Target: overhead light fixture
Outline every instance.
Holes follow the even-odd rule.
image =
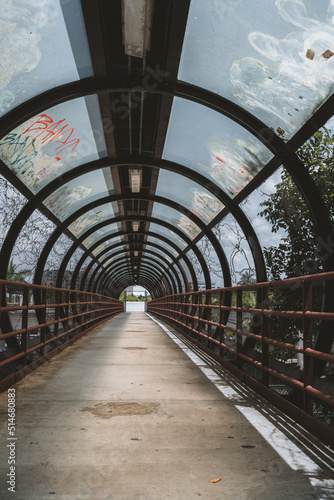
[[[125,50],[125,54],[136,57],[143,58],[145,52],[150,49],[150,41],[153,5],[153,0],[122,0],[122,7],[123,33],[123,43]]]
[[[129,174],[130,186],[132,193],[139,193],[141,188],[142,180],[142,172],[140,168],[136,168],[136,169],[131,168],[130,170],[129,168]]]
[[[132,228],[134,232],[137,232],[139,228],[140,222],[138,221],[132,221]]]

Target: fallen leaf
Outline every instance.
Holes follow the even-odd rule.
[[[210,483],[216,483],[222,480],[222,478],[216,478],[218,479],[214,479],[210,480]]]

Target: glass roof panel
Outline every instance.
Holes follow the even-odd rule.
[[[158,203],[154,203],[154,205],[152,213],[152,217],[168,222],[174,225],[183,231],[189,238],[194,239],[201,231],[199,227],[190,219],[185,215],[172,208],[162,204]]]
[[[114,233],[118,232],[121,228],[122,227],[120,223],[113,223],[115,224],[110,224],[96,231],[90,235],[83,241],[83,245],[87,248],[88,248],[98,241],[104,237],[105,237]]]
[[[167,228],[158,224],[152,223],[150,223],[150,226],[149,231],[159,234],[167,238],[174,243],[182,250],[187,246],[186,242],[174,232]]]
[[[101,244],[92,251],[92,253],[95,257],[96,256],[102,251],[110,246],[112,246],[123,241],[120,236],[116,236],[113,238],[108,240]],[[112,252],[116,252],[117,251],[116,249]]]
[[[123,252],[126,251],[126,247],[124,246],[120,246],[112,250],[110,250],[104,254],[103,255],[101,258],[101,260],[107,259],[109,256],[108,262],[109,260],[111,261],[118,257],[119,256],[114,257],[114,254],[122,250]]]
[[[258,0],[256,3],[238,0],[215,0],[211,2],[192,0],[187,25],[179,71],[178,78],[221,95],[236,103],[249,111],[286,138],[290,138],[334,90],[334,64],[333,51],[334,41],[333,18],[333,0],[278,0],[274,1]]]
[[[76,237],[80,237],[83,233],[89,229],[94,225],[98,224],[103,221],[114,217],[114,209],[112,203],[108,203],[90,210],[82,215],[73,222],[68,228]]]
[[[117,265],[123,263],[123,262],[127,262],[129,260],[127,256],[128,255],[119,255],[115,258],[108,259],[108,261],[104,264],[102,265],[105,267],[107,266],[114,261],[118,260],[117,261]]]
[[[106,267],[119,258],[123,257],[121,256],[123,255],[117,255],[116,257],[112,257],[112,256],[102,265],[105,267]]]
[[[158,256],[154,256],[150,254],[146,254],[143,259],[142,261],[143,263],[147,263],[149,264],[150,262],[155,265],[160,264],[165,268],[167,267],[166,263],[160,258]]]
[[[4,114],[14,107],[44,91],[81,78],[92,76],[93,72],[80,2],[79,0],[66,1],[52,0],[10,0],[12,1],[1,0],[0,19],[1,44],[0,63],[2,69],[0,83],[0,115]]]
[[[52,212],[62,221],[64,220],[73,213],[89,203],[108,195],[114,194],[110,169],[106,168],[105,169],[99,170],[85,174],[70,181],[55,191],[48,197],[46,199],[44,203],[47,207]]]
[[[171,199],[172,200],[187,208],[204,222],[209,223],[224,207],[223,203],[203,187],[191,180],[181,175],[164,170],[160,170],[157,187],[156,195]]]
[[[159,246],[164,248],[175,257],[179,256],[178,255],[178,252],[172,247],[160,239],[153,236],[148,236],[147,241],[149,243],[151,243],[159,245]],[[159,251],[156,247],[152,247],[153,250],[155,251]]]
[[[96,160],[107,155],[103,132],[103,126],[100,114],[96,109],[98,102],[96,94],[85,98],[79,98],[53,107],[27,121],[15,129],[0,140],[0,158],[29,189],[35,194],[51,181],[71,169],[81,164]]]
[[[147,243],[146,244],[146,249],[154,252],[157,254],[158,254],[165,258],[168,262],[172,262],[172,258],[166,254],[166,253],[159,249],[151,246]],[[157,257],[151,254],[152,253],[147,253],[147,256],[152,256],[150,257],[154,258]]]
[[[229,195],[234,196],[242,190],[273,156],[271,152],[256,138],[241,126],[217,112],[200,104],[176,97],[174,99],[163,154],[163,158],[186,166],[205,176],[217,184]]]

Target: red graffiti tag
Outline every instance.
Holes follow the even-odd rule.
[[[38,119],[23,132],[22,136],[28,132],[39,131],[31,140],[35,142],[38,138],[41,144],[49,144],[54,141],[61,144],[55,148],[58,155],[68,148],[71,148],[71,154],[81,141],[76,138],[70,139],[75,129],[64,123],[66,120],[65,118],[58,121],[54,122],[52,118],[46,114],[42,114]],[[57,161],[61,160],[61,156],[54,156]]]
[[[224,160],[218,156],[215,156],[216,159],[222,163],[226,163],[225,160]]]

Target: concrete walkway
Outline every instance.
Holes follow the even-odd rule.
[[[0,395],[1,427],[0,498],[31,499],[158,499],[218,499],[231,500],[266,499],[270,500],[334,498],[333,455],[331,451],[257,396],[253,395],[215,363],[208,364],[204,356],[169,335],[144,313],[121,314],[78,341],[16,385],[16,493],[8,492],[6,482],[8,472],[7,392]],[[253,426],[258,424],[260,433]],[[209,482],[221,478],[218,483]]]

